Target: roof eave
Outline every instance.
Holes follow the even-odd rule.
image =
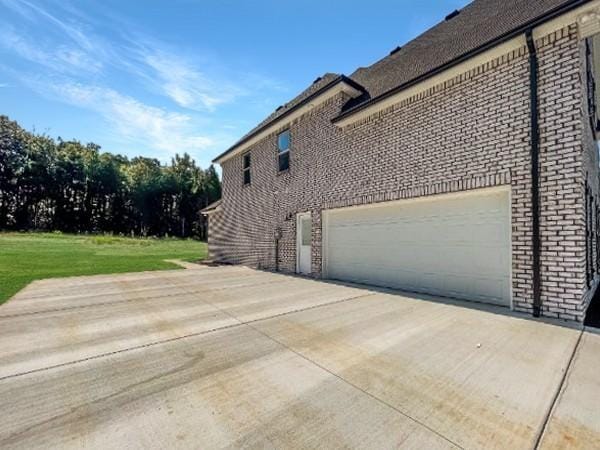
[[[208,215],[221,210],[222,208],[222,199],[220,199],[216,201],[207,206],[201,210],[200,209],[200,214],[204,215]]]
[[[204,216],[208,216],[222,210],[222,208],[223,207],[219,206],[215,208],[210,210],[204,210],[200,211],[200,214]]]
[[[220,164],[231,157],[233,154],[243,150],[245,145],[268,130],[285,122],[285,120],[303,108],[308,106],[316,99],[329,91],[333,88],[341,84],[348,86],[347,92],[355,96],[364,94],[367,91],[358,83],[343,74],[336,78],[322,87],[290,109],[286,111],[280,116],[269,122],[246,137],[215,158],[212,162]]]
[[[347,119],[355,114],[407,89],[416,85],[432,77],[456,66],[494,47],[521,35],[528,30],[535,28],[553,19],[569,12],[594,0],[572,0],[571,2],[564,4],[542,16],[535,19],[497,38],[490,41],[485,44],[446,63],[430,71],[377,96],[370,99],[343,112],[333,119],[331,123],[338,123]]]

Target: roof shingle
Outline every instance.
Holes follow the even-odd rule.
[[[332,73],[326,73],[320,77],[310,86],[290,101],[279,107],[277,109],[240,139],[238,142],[242,141],[266,125],[274,121],[282,115],[293,108],[305,99],[309,97],[323,87],[340,77],[340,74]]]
[[[386,57],[370,66],[356,70],[350,77],[366,88],[373,99],[386,92],[420,77],[509,33],[536,19],[541,17],[562,6],[573,2],[573,0],[475,0],[460,11],[458,15],[443,21],[403,46],[399,51]]]

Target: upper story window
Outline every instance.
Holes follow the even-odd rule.
[[[243,155],[243,181],[244,185],[249,185],[251,182],[251,171],[250,173],[251,167],[250,169],[251,163],[251,154],[248,152]]]
[[[289,169],[290,161],[290,131],[286,130],[278,135],[277,141],[278,147],[278,163],[279,171],[285,171]]]

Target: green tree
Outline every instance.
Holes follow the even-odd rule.
[[[12,121],[6,116],[0,116],[0,228],[7,228],[14,224],[13,212],[16,207],[16,200],[18,189],[18,180],[21,175],[25,165],[25,159],[27,140],[27,133],[16,122]]]
[[[163,173],[159,161],[155,159],[140,157],[135,157],[127,168],[128,181],[133,207],[135,211],[135,231],[139,234],[146,236],[152,232],[155,228],[159,228],[159,223],[161,215],[159,211],[162,206]]]
[[[111,232],[127,234],[192,236],[198,238],[206,238],[206,220],[198,211],[221,196],[221,185],[214,167],[202,171],[188,153],[175,154],[169,165],[162,166],[157,159],[137,157],[130,160],[124,156],[101,152],[101,147],[93,143],[84,144],[76,140],[67,141],[25,131],[15,122],[4,116],[0,116],[0,229],[49,229],[73,232]]]
[[[201,177],[201,170],[196,165],[194,160],[186,153],[182,156],[176,154],[171,163],[171,166],[167,168],[167,172],[172,179],[175,192],[171,199],[172,203],[179,227],[175,234],[185,237],[191,234],[191,224],[198,219],[198,202],[201,189],[197,182]]]

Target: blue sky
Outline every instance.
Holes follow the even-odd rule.
[[[106,151],[134,156],[141,155],[155,157],[166,163],[177,152],[188,151],[203,167],[278,106],[290,100],[324,72],[351,73],[358,67],[371,64],[441,20],[450,12],[467,4],[468,0],[372,0],[368,1],[286,0],[95,0],[0,0],[0,114],[6,114],[26,128],[58,137],[96,142]]]

